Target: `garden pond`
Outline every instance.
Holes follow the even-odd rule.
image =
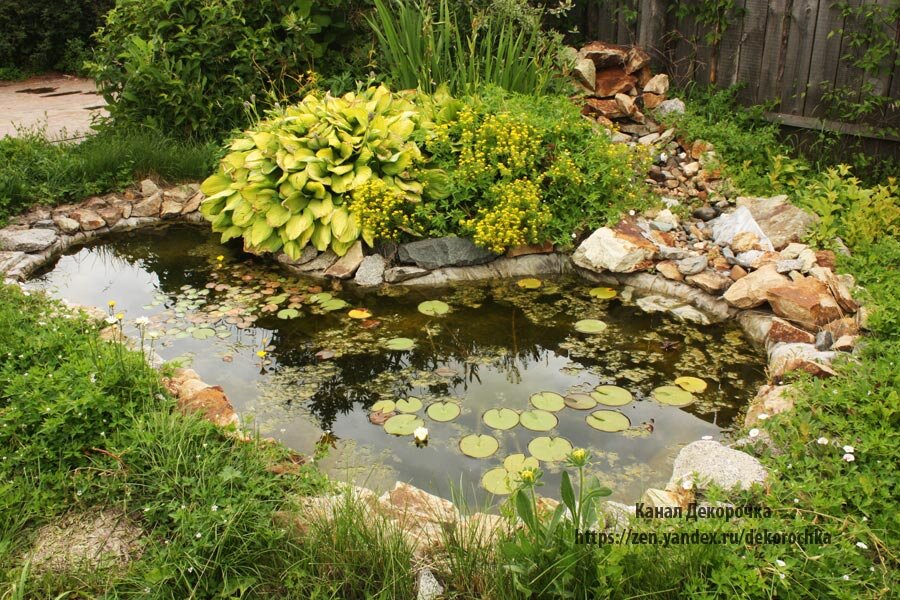
[[[134,319],[148,317],[142,336],[165,360],[180,359],[208,382],[222,386],[246,425],[307,454],[326,444],[329,452],[319,462],[332,476],[383,489],[399,479],[448,498],[452,495],[480,504],[514,484],[514,473],[537,458],[547,484],[542,493],[556,495],[563,456],[574,446],[591,450],[593,472],[614,491],[613,499],[632,501],[647,488],[666,484],[675,455],[683,445],[707,436],[718,439],[727,431],[764,378],[765,357],[735,325],[700,326],[640,310],[622,290],[598,287],[574,276],[549,279],[497,280],[443,287],[385,286],[373,289],[297,277],[273,263],[242,253],[239,245],[220,245],[216,235],[202,228],[176,224],[166,228],[124,233],[72,250],[28,283],[71,302],[105,307],[113,300],[127,335],[141,337]],[[417,444],[413,432],[422,426],[428,430],[427,444]]]

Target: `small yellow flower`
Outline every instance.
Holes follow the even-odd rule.
[[[256,353],[258,357],[263,358],[266,356],[267,352],[264,350],[260,350],[256,352]]]
[[[526,468],[521,471],[519,475],[523,483],[529,484],[534,483],[536,477],[536,473],[534,469],[530,468]]]
[[[113,300],[109,300],[108,303],[107,303],[110,308],[114,308],[116,306],[116,302]]]
[[[116,313],[115,318],[120,321],[124,320],[124,313],[119,312],[121,313]]]
[[[218,255],[216,258],[216,259],[218,262],[222,262],[224,260],[224,256],[222,255]]]

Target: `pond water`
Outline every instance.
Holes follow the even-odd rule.
[[[537,289],[528,289],[511,280],[437,288],[396,287],[373,290],[298,278],[263,260],[244,255],[237,246],[220,244],[212,232],[179,224],[168,228],[128,233],[73,250],[28,283],[72,302],[105,307],[110,299],[126,317],[126,332],[134,333],[134,318],[149,317],[147,338],[164,358],[185,360],[207,381],[222,386],[246,423],[306,454],[324,439],[334,444],[321,463],[334,476],[381,488],[399,479],[446,497],[462,494],[471,504],[491,501],[481,482],[488,471],[492,489],[504,487],[504,459],[514,453],[543,455],[575,446],[592,450],[592,471],[614,491],[614,498],[632,502],[646,487],[665,485],[679,447],[705,436],[720,438],[763,379],[764,357],[735,326],[693,326],[659,314],[646,314],[613,290],[598,289],[577,277],[543,280]],[[557,494],[561,462],[543,461],[547,496]],[[701,378],[709,387],[691,395],[669,386],[682,376]],[[417,425],[428,428],[428,445],[418,447],[409,431]],[[508,408],[499,415],[500,422],[485,423],[486,410]],[[599,333],[581,333],[595,324],[586,320],[601,320],[607,327]],[[387,434],[385,427],[405,429],[405,435]]]

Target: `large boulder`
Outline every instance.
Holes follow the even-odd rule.
[[[325,271],[325,276],[341,279],[346,279],[352,276],[362,263],[364,257],[363,252],[362,243],[357,240],[346,253]]]
[[[0,250],[19,252],[37,252],[43,250],[51,245],[57,240],[58,236],[54,230],[41,228],[37,229],[17,230],[8,229],[0,230]]]
[[[383,278],[386,264],[385,258],[378,254],[364,257],[355,274],[354,282],[361,286],[377,286],[384,282]]]
[[[703,489],[714,483],[727,491],[736,487],[745,490],[757,483],[762,484],[766,480],[768,472],[758,459],[743,452],[726,447],[716,441],[700,440],[685,446],[679,453],[674,461],[673,470],[667,489],[671,490],[692,484],[694,488]]]
[[[776,343],[770,347],[768,359],[768,371],[771,379],[778,382],[786,373],[794,371],[803,371],[815,377],[828,377],[836,375],[830,366],[835,356],[835,351],[820,351],[813,344],[799,343]]]
[[[788,284],[790,280],[786,277],[778,273],[774,264],[766,264],[759,269],[741,278],[728,288],[723,297],[728,304],[738,309],[747,309],[759,306],[767,301],[767,291],[772,288]]]
[[[790,393],[791,386],[766,385],[759,389],[755,398],[751,402],[744,420],[745,427],[754,427],[761,419],[761,415],[766,415],[765,418],[771,417],[780,413],[789,411],[793,409],[793,399]]]
[[[785,194],[768,198],[739,197],[736,204],[740,207],[746,207],[752,215],[756,222],[771,242],[775,249],[782,249],[792,242],[797,242],[803,239],[813,225],[818,221],[818,217],[791,204]]]
[[[598,229],[581,244],[571,258],[575,264],[591,271],[609,271],[619,273],[628,273],[651,268],[657,248],[654,244],[642,236],[640,230],[632,224],[622,221],[613,229],[606,227]]]
[[[470,239],[455,237],[443,237],[407,243],[400,246],[398,256],[401,263],[408,264],[414,264],[421,268],[430,269],[452,266],[466,266],[482,264],[494,259],[496,255],[486,249],[476,246]]]
[[[771,286],[766,292],[766,298],[776,314],[805,328],[811,330],[843,316],[843,311],[825,284],[812,277],[806,277],[777,286]]]

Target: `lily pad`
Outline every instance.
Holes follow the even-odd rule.
[[[324,310],[329,311],[334,311],[342,309],[349,305],[347,302],[341,299],[337,298],[332,298],[334,299],[327,300],[320,303],[320,305]]]
[[[475,458],[485,458],[494,454],[499,449],[499,443],[497,439],[491,436],[484,434],[472,434],[462,438],[459,443],[460,450],[466,455]]]
[[[589,410],[595,407],[598,402],[590,394],[576,393],[567,395],[564,399],[566,406],[579,410]]]
[[[448,313],[450,309],[449,305],[444,302],[437,300],[433,300],[429,301],[425,301],[419,304],[418,307],[419,312],[429,316],[440,316]]]
[[[565,459],[568,454],[571,453],[573,448],[570,442],[564,438],[560,437],[541,436],[534,439],[528,444],[528,448],[531,455],[539,460],[546,462],[553,462]]]
[[[514,410],[507,408],[502,408],[498,409],[490,409],[483,414],[482,419],[487,426],[497,430],[506,430],[515,427],[519,422],[519,414]]]
[[[598,403],[608,406],[622,406],[633,402],[633,395],[626,389],[618,386],[608,385],[600,385],[595,388],[591,395]]]
[[[414,413],[421,409],[423,405],[422,401],[418,398],[410,396],[408,398],[397,400],[395,404],[395,410],[402,413]]]
[[[386,433],[399,436],[410,435],[419,427],[423,427],[425,423],[422,419],[413,414],[401,414],[392,417],[385,422],[383,427]]]
[[[300,314],[299,310],[289,308],[281,310],[276,314],[279,319],[287,320],[297,318]]]
[[[499,467],[487,471],[482,477],[481,483],[485,490],[495,495],[510,495],[514,490],[511,474],[505,468]]]
[[[210,328],[197,328],[192,331],[191,335],[196,339],[201,340],[205,340],[215,336],[216,333],[214,329]]]
[[[691,393],[677,386],[668,385],[659,387],[653,390],[652,395],[660,403],[679,407],[691,404],[696,399]]]
[[[539,463],[537,459],[533,457],[526,457],[525,454],[519,453],[505,457],[503,465],[505,470],[511,473],[516,474],[525,468],[539,468]]]
[[[553,413],[538,409],[523,411],[520,416],[521,425],[527,429],[534,431],[548,431],[554,428],[558,423],[558,419]]]
[[[348,312],[348,316],[353,319],[357,319],[361,320],[370,318],[372,315],[372,313],[366,309],[353,309]]]
[[[607,410],[599,410],[592,413],[586,417],[587,424],[595,429],[606,432],[616,432],[625,430],[629,428],[631,424],[627,416],[620,412]]]
[[[685,391],[693,393],[701,393],[706,390],[708,384],[704,380],[696,377],[688,376],[683,376],[675,379],[674,383]]]
[[[592,297],[605,300],[614,298],[617,294],[616,290],[612,288],[606,287],[595,287],[590,290],[589,293]]]
[[[533,278],[526,278],[518,281],[517,284],[520,287],[524,289],[537,289],[541,287],[542,283],[539,279]]]
[[[319,293],[313,294],[309,296],[308,300],[313,303],[320,303],[333,299],[333,294],[326,292],[321,292]]]
[[[560,394],[553,392],[541,392],[531,395],[530,400],[531,404],[537,409],[552,412],[560,411],[565,405],[565,400]]]
[[[575,330],[582,333],[591,334],[596,334],[601,333],[607,329],[607,324],[601,320],[593,319],[584,319],[576,322],[574,326]]]
[[[391,400],[381,400],[374,403],[369,409],[373,412],[382,412],[387,413],[395,411],[395,402]]]
[[[451,421],[457,417],[461,411],[460,407],[457,403],[448,401],[431,403],[426,412],[431,419],[438,422],[446,422]]]
[[[392,338],[385,343],[385,347],[389,350],[402,351],[406,351],[411,349],[416,345],[413,339],[401,337],[399,338]]]

